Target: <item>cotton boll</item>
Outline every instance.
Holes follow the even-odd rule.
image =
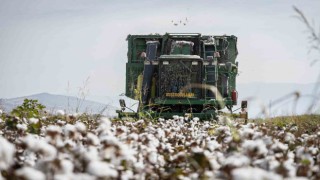
[[[150,152],[148,156],[148,159],[151,164],[156,164],[157,163],[157,159],[158,157],[157,152],[153,152],[155,151],[151,152]]]
[[[180,116],[178,121],[179,125],[183,125],[185,120],[188,120],[188,118],[181,116]]]
[[[227,135],[231,135],[230,131],[230,127],[226,126],[221,126],[217,128],[216,129],[216,135],[220,135],[224,134]]]
[[[37,170],[30,167],[25,167],[21,168],[15,171],[15,175],[20,178],[27,180],[45,180],[46,178],[44,174],[40,171]]]
[[[245,167],[241,167],[243,168],[238,168],[233,170],[231,174],[232,174],[232,179],[235,180],[259,180],[257,179],[262,180],[282,180],[282,177],[272,172],[269,172],[259,168]]]
[[[186,158],[187,156],[186,152],[180,151],[182,152],[179,152],[176,154],[172,156],[172,161],[180,161]]]
[[[76,144],[73,140],[69,139],[68,139],[64,141],[61,141],[61,145],[59,141],[57,144],[57,147],[63,147],[71,149],[76,148],[77,145]]]
[[[298,127],[297,126],[293,126],[288,130],[291,132],[297,132],[298,131]]]
[[[67,121],[71,122],[76,120],[78,116],[78,114],[76,113],[72,114],[68,114],[66,115]]]
[[[88,133],[87,136],[87,140],[88,144],[96,146],[100,144],[100,142],[99,138],[95,135],[91,133]]]
[[[120,143],[118,139],[114,136],[110,136],[106,135],[101,137],[100,138],[100,143],[106,146],[118,146]]]
[[[50,160],[54,158],[56,155],[57,151],[55,147],[43,141],[38,142],[40,143],[38,148],[40,149],[38,151],[42,154],[43,154],[44,157],[42,158]]]
[[[195,122],[198,122],[200,119],[198,117],[194,117],[192,120]]]
[[[179,116],[177,115],[173,115],[172,119],[173,117],[173,120],[178,120],[179,118]]]
[[[305,142],[309,137],[309,135],[307,134],[303,134],[299,137],[301,137],[303,141],[301,142]]]
[[[280,163],[278,160],[277,161],[275,157],[273,157],[273,158],[269,160],[269,169],[273,171],[275,171],[276,168],[279,167]]]
[[[64,174],[71,174],[73,171],[74,167],[73,163],[69,160],[61,160],[60,163],[60,169],[59,173]]]
[[[211,168],[214,170],[217,170],[221,168],[221,166],[217,159],[214,157],[207,157],[208,160]]]
[[[22,138],[22,142],[26,145],[28,150],[42,154],[44,159],[51,160],[56,156],[57,151],[55,147],[49,144],[43,140],[42,139],[38,139],[36,136],[28,134],[30,135],[25,136],[27,137]]]
[[[73,137],[75,135],[76,131],[76,127],[75,126],[70,124],[66,124],[63,128],[63,131],[66,136]]]
[[[53,180],[65,180],[74,179],[74,178],[73,174],[56,174],[55,173],[54,178]]]
[[[264,158],[262,159],[255,159],[252,163],[253,166],[256,167],[263,169],[268,169],[269,167],[269,163],[268,159]]]
[[[232,136],[228,136],[223,139],[223,143],[228,144],[231,142],[232,142],[233,138]]]
[[[133,174],[134,175],[132,171],[131,170],[127,170],[121,173],[121,180],[129,180],[134,179],[133,176],[134,178]]]
[[[92,161],[94,162],[90,162],[87,168],[87,172],[92,175],[96,176],[100,178],[114,178],[118,177],[118,172],[114,169],[108,163],[100,161]]]
[[[151,126],[147,126],[145,129],[145,133],[146,132],[150,134],[154,134],[155,132],[155,128]]]
[[[158,159],[156,160],[158,160],[158,164],[160,167],[164,167],[166,165],[166,161],[163,155],[158,155]]]
[[[100,125],[96,128],[95,132],[96,131],[99,136],[107,135],[111,135],[112,134],[111,130],[112,132],[111,121],[110,122],[109,118],[106,118],[104,117],[98,120],[99,124]]]
[[[22,131],[26,131],[28,128],[26,124],[18,124],[16,125],[17,129],[18,129]]]
[[[260,139],[263,137],[263,134],[264,133],[260,132],[255,131],[252,136],[252,138],[253,140]]]
[[[28,120],[29,124],[37,124],[39,121],[39,119],[35,118],[29,118]]]
[[[33,167],[37,164],[36,163],[37,158],[34,152],[26,151],[24,151],[24,154],[23,154],[25,158],[24,159],[24,164],[25,166],[29,166]]]
[[[287,173],[287,176],[290,177],[295,177],[296,175],[296,169],[297,171],[295,164],[292,162],[288,160],[284,162],[283,166],[285,169]]]
[[[103,124],[107,126],[107,127],[111,127],[111,122],[109,118],[106,117],[102,117],[98,120],[99,124]]]
[[[173,153],[174,151],[174,147],[172,147],[172,145],[170,143],[166,143],[164,147],[164,151],[165,150],[170,153]]]
[[[215,179],[214,176],[215,178],[215,173],[212,171],[205,171],[204,174],[205,179]]]
[[[60,126],[62,126],[66,124],[66,121],[61,120],[57,120],[57,124]]]
[[[308,151],[314,156],[318,154],[319,152],[319,148],[315,147],[316,146],[312,146],[308,148]]]
[[[138,161],[134,163],[133,166],[136,171],[140,173],[144,172],[145,168],[145,163],[144,165],[143,161]]]
[[[223,126],[231,124],[231,121],[229,117],[225,116],[218,116],[218,124],[223,125]]]
[[[49,125],[46,130],[46,134],[53,137],[58,135],[61,134],[62,130],[59,126],[51,125]]]
[[[258,156],[262,155],[266,155],[268,152],[268,151],[266,147],[266,146],[262,140],[258,139],[259,140],[246,140],[242,145],[242,147],[247,154],[247,155],[252,156],[258,155]]]
[[[191,173],[189,176],[191,180],[195,180],[199,179],[199,173]]]
[[[280,152],[284,152],[288,150],[288,145],[286,144],[284,144],[280,142],[277,140],[271,145],[271,148],[275,153]]]
[[[73,174],[72,178],[69,179],[76,180],[96,180],[96,177],[93,176],[85,173],[77,173]],[[66,178],[62,179],[62,180],[66,180],[64,179]]]
[[[295,137],[292,133],[288,132],[286,133],[285,134],[284,141],[289,144],[294,144],[295,142]]]
[[[157,127],[156,134],[155,136],[159,139],[161,139],[165,138],[165,132],[162,130],[164,129],[158,128]]]
[[[161,122],[165,122],[165,119],[163,118],[159,118],[158,121]]]
[[[126,126],[120,126],[116,128],[116,136],[118,136],[120,138],[124,139],[127,134],[125,133],[128,131]],[[153,133],[154,132],[154,128],[152,126],[148,126],[146,129],[147,133],[149,129],[150,133]]]
[[[159,140],[155,138],[152,134],[148,134],[147,139],[148,137],[149,142],[148,140],[148,145],[150,149],[156,149],[159,145],[160,144]]]
[[[254,130],[250,128],[246,127],[244,127],[240,129],[239,132],[240,135],[243,139],[247,139],[253,136],[254,132]]]
[[[273,138],[269,136],[266,135],[261,138],[261,139],[267,147],[271,146],[273,143]]]
[[[65,116],[65,111],[63,110],[57,110],[56,113],[57,116]]]
[[[0,170],[2,170],[6,169],[12,165],[14,161],[13,157],[14,159],[15,148],[12,144],[2,137],[0,135]]]
[[[210,124],[206,123],[202,126],[203,131],[204,130],[206,130],[210,128],[211,127]]]
[[[138,126],[146,123],[145,122],[143,119],[141,119],[133,123],[134,126]]]
[[[117,165],[121,165],[123,160],[124,160],[129,164],[136,162],[137,160],[135,156],[137,154],[136,150],[132,149],[131,149],[125,144],[121,143],[119,146],[119,149],[117,149],[117,155],[115,156],[113,156],[113,164]]]
[[[293,162],[295,157],[295,153],[292,151],[288,151],[287,156],[288,160],[289,162],[289,160]]]
[[[250,164],[250,160],[247,156],[240,154],[236,154],[232,155],[226,158],[223,163],[224,166],[235,167],[241,167],[246,166]]]
[[[137,141],[139,137],[138,134],[134,133],[132,133],[128,135],[128,140]]]
[[[83,156],[86,161],[88,162],[92,161],[96,161],[100,159],[98,150],[97,148],[93,146],[89,146],[87,150],[88,151],[83,152]]]
[[[320,177],[320,165],[316,165],[311,168],[313,169],[311,169],[313,174],[316,174],[317,177]]]
[[[81,122],[77,122],[75,125],[75,126],[77,130],[78,131],[82,133],[85,133],[86,132],[86,128],[85,124]]]
[[[207,143],[207,148],[211,151],[213,151],[221,148],[221,146],[217,141],[213,140],[209,141]]]
[[[284,178],[284,180],[311,180],[309,178],[303,177],[292,177],[288,178]]]

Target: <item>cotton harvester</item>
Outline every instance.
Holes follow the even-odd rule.
[[[232,35],[228,36],[202,35],[198,33],[167,33],[163,35],[156,34],[154,35],[128,35],[127,39],[128,43],[128,61],[126,65],[126,90],[125,95],[140,102],[137,112],[128,112],[125,101],[121,98],[120,103],[122,110],[117,111],[120,118],[123,117],[133,116],[138,117],[142,112],[154,117],[172,118],[173,115],[197,117],[201,119],[210,119],[215,118],[218,112],[225,108],[232,112],[233,106],[237,105],[238,94],[236,90],[236,77],[238,73],[238,62],[235,61],[238,54],[237,45],[237,37]],[[241,105],[242,109],[246,109],[247,104],[245,100]]]

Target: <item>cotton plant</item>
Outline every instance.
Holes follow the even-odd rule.
[[[220,117],[220,122],[208,121],[202,121],[198,118],[189,118],[177,116],[167,120],[160,118],[155,123],[145,119],[140,119],[136,121],[129,121],[113,120],[103,117],[96,119],[81,119],[81,115],[61,113],[53,117],[29,118],[14,118],[14,129],[0,129],[0,170],[7,173],[5,179],[9,176],[27,179],[37,178],[52,179],[165,179],[173,178],[188,179],[249,179],[253,177],[257,179],[294,179],[298,176],[313,179],[320,178],[319,165],[320,165],[319,140],[320,134],[298,134],[297,126],[289,125],[283,128],[269,128],[264,124],[249,123],[244,125],[242,121],[232,121],[227,117]],[[27,129],[32,125],[37,125],[41,123],[40,132],[33,134]]]

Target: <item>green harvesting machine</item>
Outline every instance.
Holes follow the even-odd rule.
[[[202,35],[199,33],[167,33],[163,35],[156,34],[146,35],[128,35],[127,39],[128,43],[128,61],[126,64],[126,96],[139,101],[138,111],[128,111],[124,100],[120,99],[121,110],[117,111],[119,118],[126,117],[138,117],[142,114],[146,114],[155,117],[170,118],[174,115],[194,117],[198,117],[202,119],[210,119],[215,118],[220,109],[226,108],[232,112],[233,106],[237,105],[238,94],[236,90],[236,77],[238,73],[238,62],[235,61],[238,54],[237,45],[237,37],[233,35],[229,36]],[[246,108],[246,102],[242,102],[242,108]]]

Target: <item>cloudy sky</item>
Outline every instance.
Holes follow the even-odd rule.
[[[319,71],[318,67],[311,67],[310,62],[314,59],[314,54],[308,54],[308,44],[304,25],[294,17],[293,4],[301,9],[307,17],[314,20],[316,25],[320,24],[320,0],[299,1],[285,0],[281,1],[275,0],[258,1],[254,0],[232,1],[184,1],[157,1],[147,0],[143,1],[63,0],[50,1],[46,0],[0,0],[0,98],[8,98],[46,92],[60,94],[75,94],[89,76],[88,87],[91,96],[113,96],[124,92],[125,84],[125,68],[127,48],[126,38],[128,34],[143,34],[173,32],[193,32],[218,35],[226,34],[231,35],[236,35],[238,39],[240,74],[237,82],[242,83],[260,82],[271,83],[312,83],[316,81],[315,77]],[[187,17],[189,21],[186,26],[174,26],[171,21],[183,20]]]

